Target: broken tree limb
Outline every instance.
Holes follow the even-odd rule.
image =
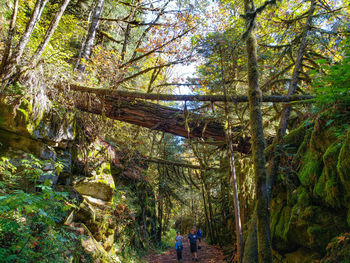
[[[248,102],[248,96],[244,95],[225,96],[223,95],[184,95],[162,94],[147,93],[133,92],[117,90],[95,88],[91,88],[74,84],[69,84],[67,89],[83,92],[95,94],[101,96],[107,96],[117,98],[121,97],[127,99],[138,99],[158,101],[200,101],[223,102],[233,102],[237,103],[242,102]],[[280,102],[284,103],[296,101],[301,101],[313,99],[314,97],[310,95],[271,95],[267,96],[262,96],[262,102]],[[62,84],[58,84],[57,87],[62,88],[63,86]]]

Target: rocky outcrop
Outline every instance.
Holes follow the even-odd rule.
[[[88,138],[82,141],[77,141],[77,136],[86,136],[86,133],[78,134],[82,128],[77,132],[76,114],[65,112],[64,108],[54,107],[38,109],[24,98],[20,104],[11,104],[7,102],[0,105],[0,154],[9,158],[14,166],[20,165],[21,160],[31,158],[31,154],[44,163],[39,180],[43,182],[48,179],[53,182],[53,186],[56,190],[70,193],[75,208],[70,211],[65,223],[86,237],[82,239],[82,246],[90,253],[96,262],[120,262],[120,254],[122,250],[116,244],[119,240],[124,243],[147,248],[155,215],[154,209],[155,202],[152,188],[145,182],[138,182],[142,177],[145,166],[138,161],[137,156],[127,159],[125,153],[116,151],[112,144],[100,138]],[[35,184],[30,182],[27,178],[21,178],[19,186],[26,191],[35,191]],[[141,203],[135,203],[135,195],[138,191],[142,196],[137,197]],[[120,185],[127,191],[123,195],[119,192]],[[131,244],[124,241],[125,235],[129,235]],[[137,208],[136,212],[129,209],[129,205]],[[130,229],[136,233],[130,235]],[[152,210],[147,210],[149,206]]]
[[[332,119],[333,114],[329,112],[318,117],[313,124],[305,124],[288,134],[284,140],[285,146],[281,166],[281,172],[273,194],[271,208],[271,229],[273,240],[273,246],[281,255],[280,262],[311,262],[322,257],[325,253],[327,245],[335,237],[350,230],[349,210],[350,154],[350,132],[346,125],[349,121],[348,116],[342,119]]]

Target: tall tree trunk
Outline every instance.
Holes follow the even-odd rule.
[[[316,0],[312,0],[307,20],[304,26],[301,43],[299,49],[298,54],[295,65],[293,71],[291,80],[288,91],[288,95],[293,95],[295,92],[297,86],[299,73],[301,69],[302,65],[302,60],[305,53],[307,41],[307,36],[312,27],[312,20],[316,5]],[[258,254],[256,250],[254,252],[254,247],[256,247],[257,241],[257,225],[256,214],[257,210],[255,209],[248,232],[244,253],[244,259],[243,263],[248,263],[256,261],[258,257]],[[270,201],[272,192],[272,188],[276,177],[278,173],[278,169],[280,160],[279,154],[276,154],[270,162],[266,186],[267,188],[267,196]],[[286,131],[287,125],[288,120],[290,112],[290,107],[291,106],[287,105],[282,112],[281,117],[279,128],[276,135],[275,139],[274,144],[280,143]]]
[[[238,195],[237,176],[235,167],[234,150],[232,141],[233,139],[230,119],[229,116],[229,109],[227,101],[225,101],[225,109],[226,125],[227,129],[225,133],[227,149],[227,154],[229,159],[230,171],[229,170],[230,176],[230,181],[232,185],[233,194],[234,208],[235,219],[236,237],[236,244],[237,248],[238,262],[242,262],[243,250],[243,240],[241,220],[240,213],[240,209]],[[224,66],[221,58],[222,76],[222,84],[224,88],[224,95],[227,99],[227,90],[225,85],[224,72]]]
[[[158,205],[158,222],[157,237],[157,241],[160,242],[161,242],[163,227],[162,220],[163,222],[163,200],[161,196],[159,196]]]
[[[12,40],[15,34],[15,29],[17,17],[18,10],[18,6],[19,0],[14,0],[14,4],[13,11],[11,18],[8,34],[5,44],[5,48],[2,59],[0,67],[0,75],[2,75],[3,71],[4,68],[7,62],[8,58],[10,54],[12,44]]]
[[[238,195],[237,177],[235,167],[235,163],[233,146],[232,141],[232,134],[230,126],[228,129],[228,152],[230,167],[230,179],[232,186],[233,191],[234,207],[235,218],[236,234],[236,244],[237,248],[238,262],[242,262],[243,252],[243,240],[242,229],[240,213],[240,209]]]
[[[205,187],[205,191],[207,198],[208,205],[209,211],[209,215],[210,221],[212,232],[213,238],[212,242],[215,243],[217,243],[217,234],[216,227],[214,219],[213,212],[212,203],[210,193],[206,186]]]
[[[243,263],[247,263],[258,262],[258,258],[257,239],[257,219],[256,206],[248,229],[245,245],[244,248]]]
[[[158,242],[161,242],[164,225],[163,223],[164,213],[164,194],[165,196],[164,189],[164,175],[166,171],[164,170],[164,166],[163,168],[163,172],[160,166],[159,164],[158,167],[157,166],[159,176],[158,179],[158,218],[157,239]]]
[[[124,61],[125,57],[128,43],[129,43],[129,41],[131,30],[131,24],[129,23],[127,23],[127,25],[124,31],[125,33],[124,39],[121,52],[121,59],[120,57],[121,65]],[[128,18],[129,16],[129,21],[133,21],[135,19],[136,7],[131,7],[131,8]]]
[[[37,0],[33,11],[30,19],[27,24],[25,31],[19,41],[14,51],[5,65],[4,64],[2,79],[3,84],[7,84],[5,83],[12,80],[10,79],[19,73],[20,64],[24,50],[27,44],[34,29],[36,24],[39,20],[46,4],[47,4],[48,0]]]
[[[252,155],[254,166],[257,209],[257,229],[258,251],[259,262],[272,262],[272,253],[270,231],[270,225],[266,184],[267,173],[265,156],[264,152],[265,148],[265,141],[263,129],[263,121],[260,107],[262,96],[258,81],[259,75],[257,57],[257,46],[254,27],[254,19],[252,19],[247,21],[247,29],[246,48],[248,64],[248,90],[250,114],[250,124],[252,140]],[[252,0],[245,0],[245,12],[248,13],[255,12],[255,8]]]
[[[47,30],[45,35],[42,41],[35,52],[32,58],[32,64],[34,67],[37,61],[41,56],[50,40],[57,27],[62,16],[64,12],[70,1],[71,0],[64,0],[59,9],[52,20],[48,29]]]
[[[85,71],[86,66],[85,62],[89,60],[94,42],[97,30],[103,7],[104,1],[105,0],[96,0],[89,29],[85,41],[82,45],[81,57],[79,59],[79,63],[77,67],[77,70],[82,73]]]
[[[212,243],[213,241],[213,235],[211,225],[209,219],[207,204],[204,190],[203,181],[201,184],[201,190],[203,201],[203,203],[205,215],[207,226],[207,232],[209,233],[209,237]]]

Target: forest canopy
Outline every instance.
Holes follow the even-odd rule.
[[[153,262],[159,253],[173,247],[176,231],[180,231],[186,239],[188,230],[201,228],[205,237],[204,250],[215,251],[216,258],[207,258],[219,262],[345,262],[349,258],[350,194],[350,7],[346,1],[328,0],[287,1],[265,0],[182,1],[160,0],[2,0],[0,6],[0,255],[4,262]],[[202,252],[202,257],[210,257],[209,253]]]

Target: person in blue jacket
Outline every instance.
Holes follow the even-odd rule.
[[[197,233],[197,238],[199,241],[199,243],[201,243],[202,233],[201,229],[199,227]]]
[[[190,249],[192,256],[195,256],[191,258],[193,259],[192,260],[196,261],[200,261],[199,260],[197,256],[197,236],[194,229],[191,229],[190,234],[188,236],[189,243],[190,245]]]
[[[178,261],[182,261],[182,252],[183,248],[182,241],[183,243],[183,238],[180,233],[180,231],[177,231],[177,236],[175,238],[175,246],[177,253],[177,259]]]

